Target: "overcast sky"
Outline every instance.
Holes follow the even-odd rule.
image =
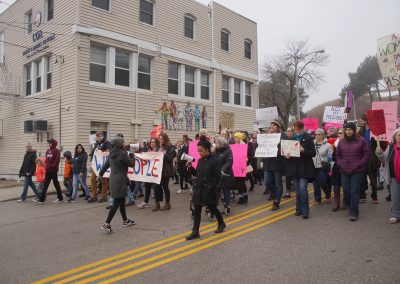
[[[355,70],[366,56],[375,54],[377,39],[386,35],[400,32],[400,0],[287,0],[217,0],[217,2],[257,22],[258,26],[258,37],[259,59],[260,65],[269,56],[273,56],[281,51],[289,38],[298,39],[308,39],[312,45],[318,48],[324,48],[330,57],[328,66],[322,69],[325,76],[325,81],[320,87],[318,91],[312,94],[304,110],[308,110],[322,102],[337,98],[342,86],[348,82],[347,72]],[[8,5],[0,4],[1,13]],[[209,4],[209,0],[197,0],[202,3]],[[3,0],[3,1],[11,4],[14,0]]]

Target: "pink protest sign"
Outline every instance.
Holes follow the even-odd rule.
[[[189,143],[189,156],[193,157],[195,160],[192,162],[192,166],[196,169],[197,167],[198,161],[200,158],[200,156],[197,150],[197,147],[198,141],[194,141]]]
[[[233,168],[234,177],[246,177],[247,159],[247,155],[248,145],[246,144],[233,144],[231,145],[230,146],[232,151],[233,157],[233,164],[232,168]]]
[[[398,101],[380,101],[376,102],[372,102],[372,110],[376,110],[383,109],[384,111],[386,126],[386,133],[379,137],[383,140],[389,141],[393,135],[394,131],[396,130],[398,117],[397,115],[398,111]]]
[[[332,123],[329,122],[325,123],[324,129],[327,130],[332,127],[335,128],[337,128],[338,129],[343,127],[343,125],[338,123]]]
[[[310,130],[314,131],[319,128],[319,119],[317,118],[303,118],[304,128],[306,130]]]

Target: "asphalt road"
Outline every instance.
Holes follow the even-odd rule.
[[[360,205],[360,219],[356,222],[350,222],[345,211],[331,212],[332,205],[312,207],[309,221],[293,216],[293,200],[287,201],[278,212],[271,212],[267,200],[262,194],[262,187],[258,187],[250,196],[250,203],[246,206],[234,205],[232,215],[227,219],[228,229],[223,235],[216,235],[212,232],[216,225],[203,218],[202,238],[193,242],[184,241],[183,236],[191,227],[192,223],[188,210],[189,194],[172,195],[172,210],[165,212],[151,212],[151,209],[140,210],[135,207],[128,207],[128,216],[138,221],[136,226],[124,228],[118,212],[113,221],[114,234],[106,234],[99,229],[106,217],[105,204],[85,204],[82,199],[76,204],[56,204],[52,202],[56,197],[51,195],[45,205],[39,206],[31,202],[19,204],[14,201],[2,202],[0,206],[0,283],[29,283],[57,275],[45,283],[53,283],[59,280],[84,281],[95,283],[105,281],[121,283],[400,283],[400,225],[388,225],[389,204],[384,199],[386,192],[379,192],[381,204],[375,205],[368,203]],[[102,263],[94,263],[110,257]]]

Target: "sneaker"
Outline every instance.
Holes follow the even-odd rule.
[[[71,198],[66,201],[69,203],[76,203],[76,200],[75,200]]]
[[[61,203],[65,200],[61,199],[57,199],[52,202],[56,203]]]
[[[97,198],[91,198],[86,201],[89,203],[96,203],[98,201]]]
[[[350,219],[350,221],[354,221],[353,222],[358,220],[358,217],[354,216],[351,216]]]
[[[19,203],[27,201],[24,199],[18,199],[17,202]]]
[[[40,200],[36,197],[32,199],[33,202],[38,203],[39,201]]]
[[[114,231],[112,230],[110,225],[108,225],[108,226],[104,224],[104,225],[101,226],[101,229],[106,231],[106,232],[110,234],[111,233]]]
[[[99,203],[103,203],[108,201],[107,198],[102,198],[97,202]]]
[[[391,224],[395,224],[399,222],[400,220],[394,217],[393,217],[389,219],[389,223]]]
[[[35,204],[39,205],[43,205],[43,202],[41,201],[39,201]]]
[[[124,227],[135,225],[137,223],[135,221],[128,219],[124,221],[123,224]]]
[[[130,206],[135,205],[135,202],[133,201],[131,201],[127,203],[126,206]]]
[[[175,193],[180,194],[184,192],[182,189],[180,189]]]
[[[149,207],[149,204],[144,202],[136,206],[140,209],[144,209]]]
[[[84,199],[86,201],[90,200],[91,198],[87,196],[85,196]]]

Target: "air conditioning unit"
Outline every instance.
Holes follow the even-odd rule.
[[[47,121],[45,120],[35,120],[33,124],[33,131],[36,132],[47,132],[48,130],[47,125]]]
[[[24,133],[33,133],[33,122],[35,121],[31,120],[26,120],[28,121],[24,121]]]

